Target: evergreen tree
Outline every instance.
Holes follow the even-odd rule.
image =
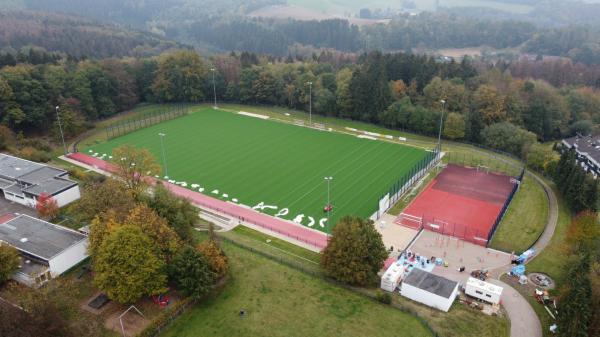
[[[558,332],[558,336],[563,337],[588,337],[588,327],[590,323],[591,315],[591,283],[589,278],[590,266],[590,255],[584,254],[569,269],[568,277],[569,282],[564,286],[560,297],[559,308],[557,318]]]

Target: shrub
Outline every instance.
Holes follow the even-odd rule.
[[[378,291],[376,294],[376,299],[380,302],[388,305],[392,303],[392,298],[391,294],[382,291]]]

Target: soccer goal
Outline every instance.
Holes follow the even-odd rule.
[[[420,229],[422,226],[423,222],[423,218],[421,217],[416,216],[404,213],[401,213],[396,222],[401,225],[411,228]]]

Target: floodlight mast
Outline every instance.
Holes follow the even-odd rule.
[[[217,103],[216,90],[215,73],[215,68],[211,68],[212,76],[213,87],[214,101],[214,106],[213,106],[215,109],[218,108]]]
[[[166,135],[166,134],[161,132],[161,133],[157,134],[160,136],[161,147],[163,160],[163,163],[165,171],[165,177],[167,180],[169,176],[168,173],[168,169],[167,165],[166,154],[163,139]]]
[[[66,145],[62,128],[62,126],[59,114],[59,108],[61,108],[57,105],[55,108],[57,119],[58,124],[63,146],[64,153],[65,157],[68,153]]]
[[[313,82],[310,81],[306,83],[309,87],[309,125],[312,126],[312,88]]]
[[[446,105],[446,100],[441,99],[440,102],[442,105],[442,112],[440,117],[440,121],[438,139],[438,145],[437,143],[438,151],[438,155],[441,151],[441,136],[443,124],[443,118],[445,113]]]
[[[333,179],[332,175],[327,177],[324,178],[324,179],[327,183],[327,203],[326,207],[327,215],[327,226],[330,227],[330,223],[329,225],[330,219],[330,213],[332,210],[332,208],[330,202],[330,184]]]

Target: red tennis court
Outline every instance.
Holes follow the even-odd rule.
[[[423,228],[440,233],[457,237],[467,241],[485,246],[496,222],[504,206],[515,187],[516,180],[509,176],[481,171],[474,168],[467,168],[449,164],[404,211],[396,220],[396,223],[412,228],[418,229]]]

